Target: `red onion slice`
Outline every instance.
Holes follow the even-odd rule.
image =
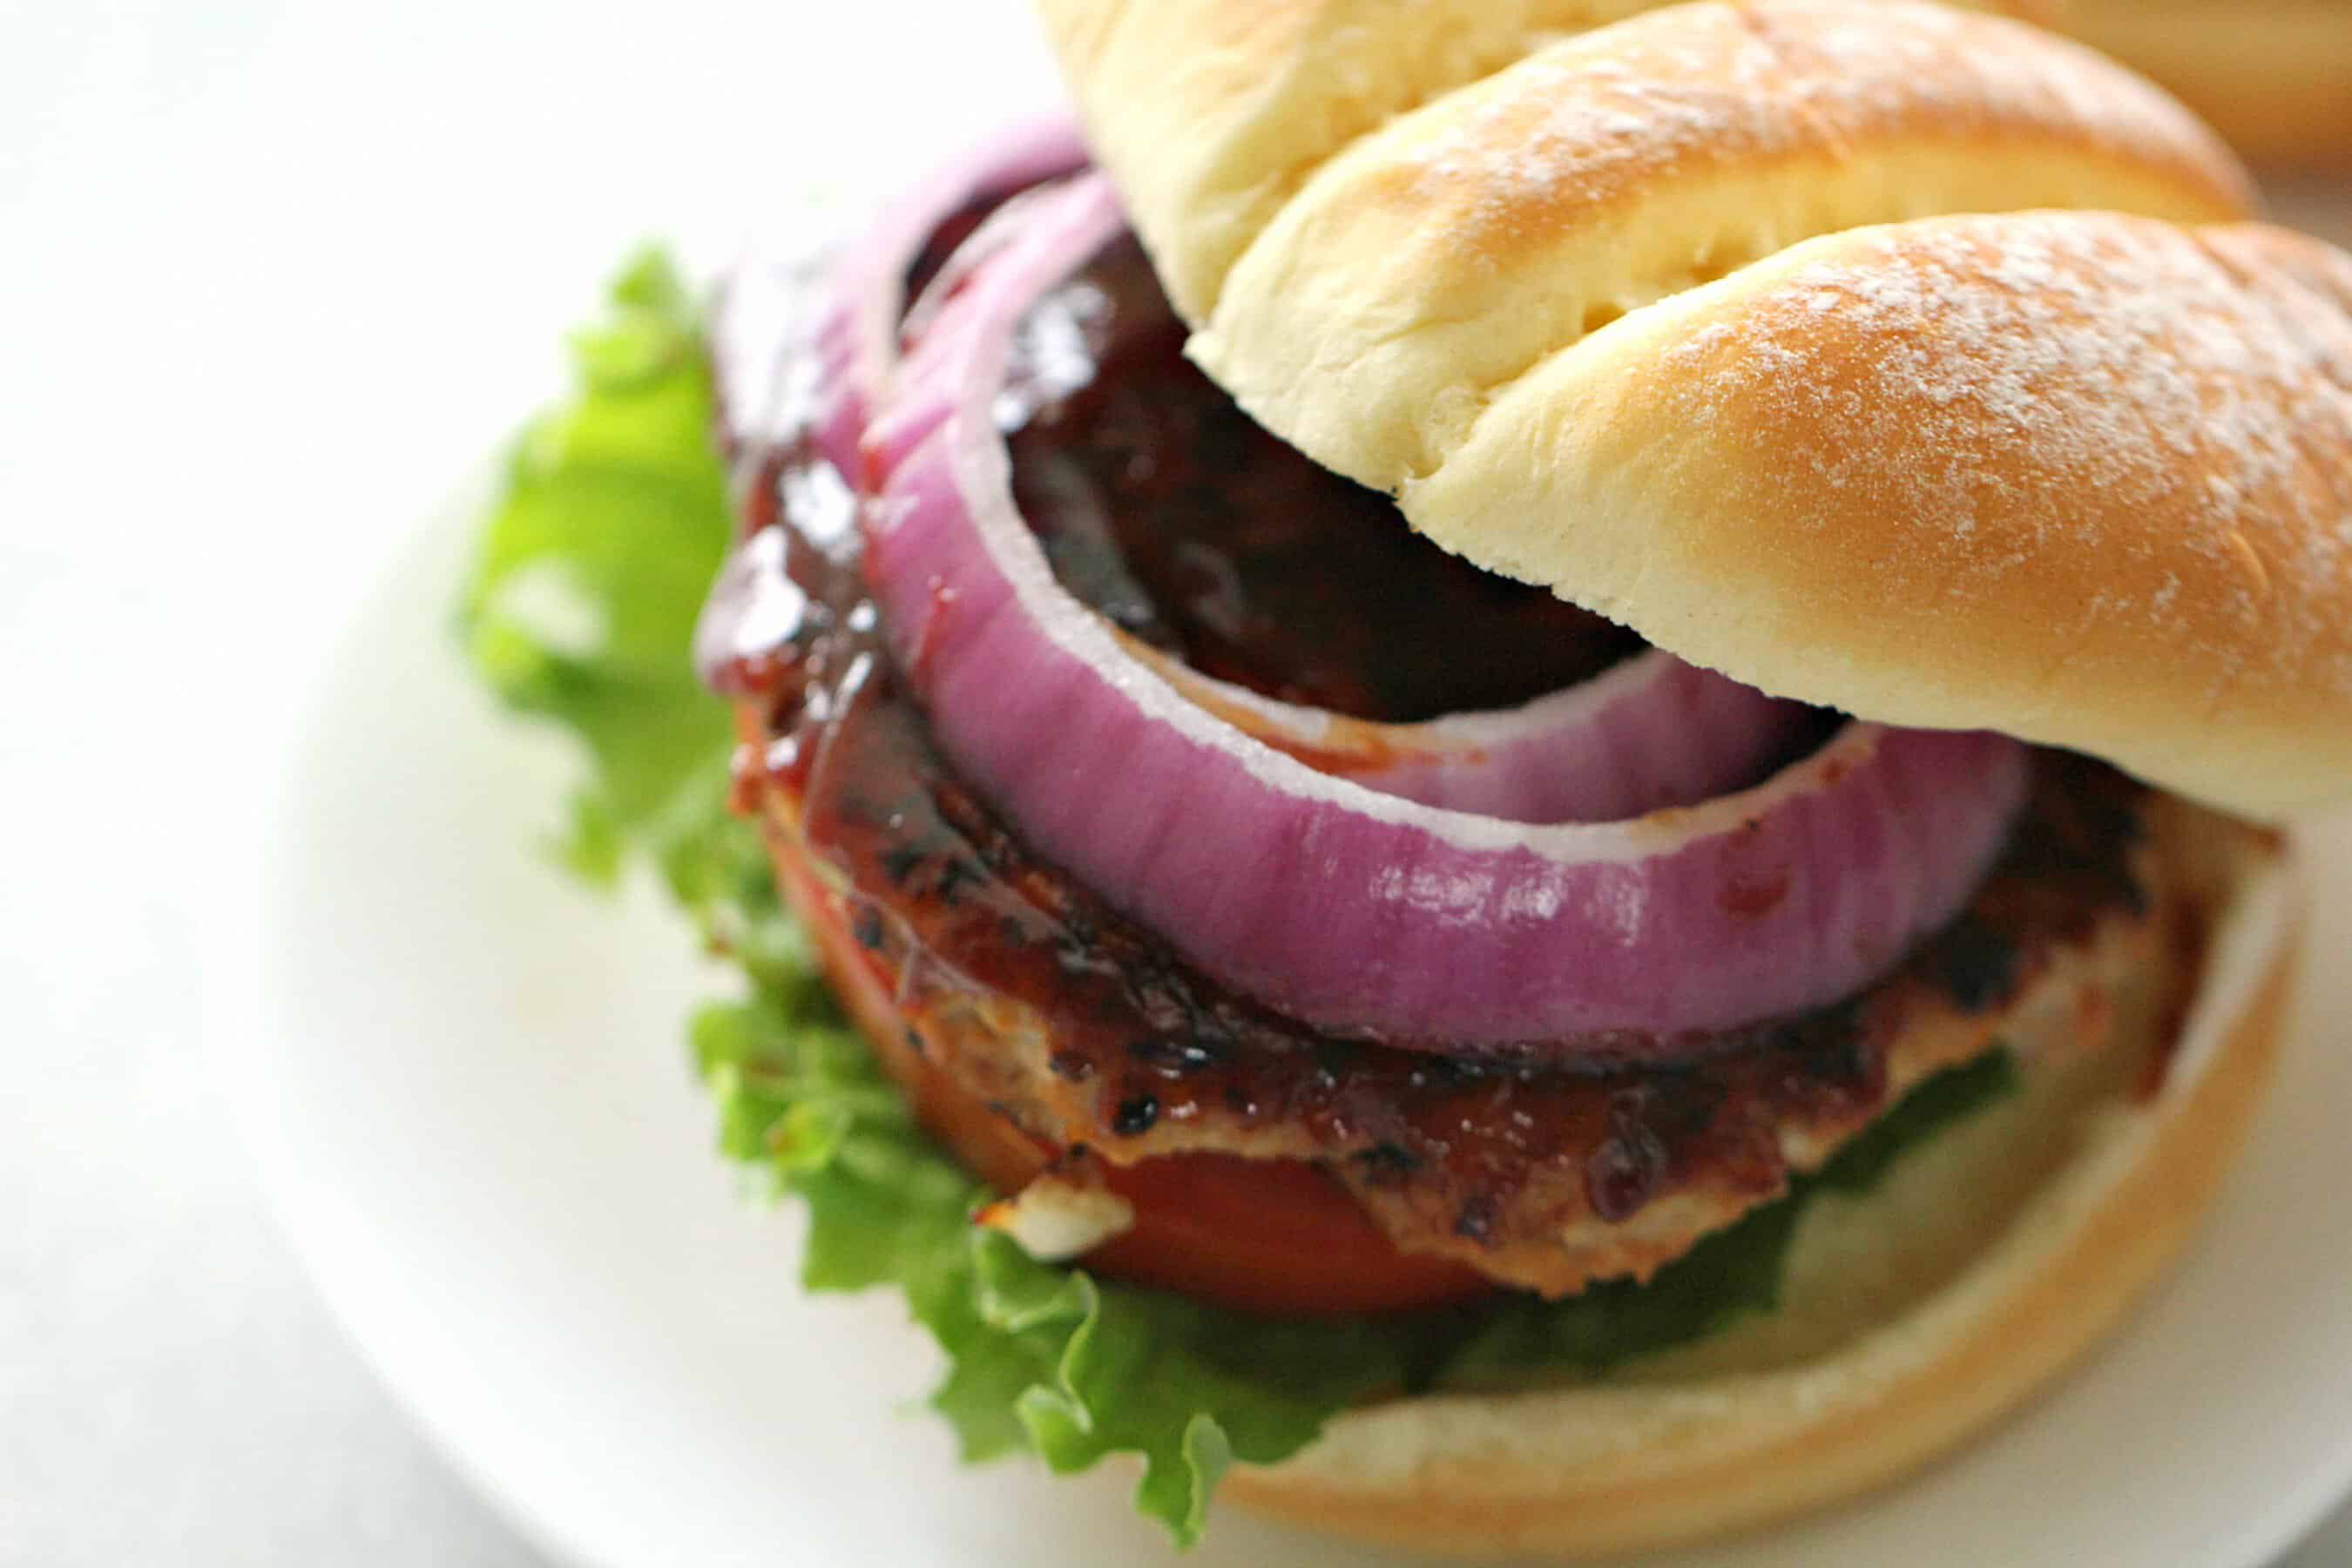
[[[1552,1042],[1554,1058],[1671,1053],[1675,1032],[1727,1027],[1832,1003],[1859,988],[1958,910],[1999,849],[2025,790],[2026,750],[2005,737],[1850,725],[1825,748],[1746,792],[1617,823],[1534,826],[1401,799],[1315,770],[1190,700],[1061,587],[1012,500],[1010,456],[992,412],[1014,330],[1032,303],[1118,233],[1121,216],[1107,184],[1087,176],[1033,206],[1023,235],[972,279],[947,353],[898,380],[890,417],[920,404],[930,435],[877,473],[865,565],[898,654],[947,753],[1039,849],[1129,910],[1211,975],[1325,1030],[1453,1047]],[[1664,702],[1625,715],[1665,731],[1685,722]],[[1549,740],[1566,771],[1584,737],[1568,728]]]
[[[890,209],[841,258],[832,276],[833,306],[816,332],[816,351],[827,402],[814,424],[817,450],[846,475],[856,475],[856,454],[870,411],[898,374],[901,325],[908,311],[907,278],[924,250],[956,213],[979,200],[1006,197],[1087,166],[1087,155],[1074,121],[1058,115],[1007,129],[942,168]]]
[[[1809,721],[1809,710],[1648,648],[1590,679],[1510,709],[1461,713],[1415,724],[1377,723],[1282,702],[1201,674],[1153,648],[1129,642],[1128,650],[1195,704],[1319,772],[1348,778],[1379,793],[1428,805],[1528,824],[1612,821],[1704,801],[1756,778],[1771,758],[1785,755]]]

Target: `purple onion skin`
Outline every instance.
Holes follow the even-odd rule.
[[[1850,726],[1822,750],[1745,792],[1623,821],[1534,826],[1402,800],[1312,770],[1188,702],[1060,588],[1012,503],[1008,457],[991,412],[1013,328],[1030,303],[1117,232],[1121,219],[1107,186],[1089,177],[1034,209],[1026,234],[975,276],[958,313],[904,370],[865,447],[877,489],[865,564],[898,652],[947,752],[1041,851],[1118,903],[1216,979],[1322,1029],[1374,1038],[1536,1044],[1580,1036],[1657,1037],[1736,1026],[1832,1003],[1861,987],[1957,911],[2000,847],[2026,789],[2026,749],[2004,737]],[[1664,703],[1651,716],[1663,732],[1685,719]]]
[[[826,398],[811,433],[817,450],[846,476],[858,474],[858,449],[867,421],[898,372],[900,323],[908,309],[907,279],[941,225],[976,200],[1015,194],[1087,166],[1087,156],[1074,121],[1058,114],[1008,128],[940,170],[885,213],[835,266],[829,292],[832,303],[814,337]]]

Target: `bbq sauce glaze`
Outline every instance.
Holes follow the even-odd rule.
[[[1052,342],[1055,362],[1050,395],[1016,399],[1027,416],[1010,435],[1015,498],[1064,587],[1125,631],[1202,672],[1277,699],[1379,721],[1412,722],[1460,711],[1512,706],[1588,679],[1643,646],[1633,634],[1551,595],[1475,568],[1412,531],[1390,499],[1330,473],[1267,433],[1181,354],[1185,331],[1168,305],[1139,244],[1130,237],[1111,245],[1082,275],[1042,301],[1023,330],[1025,343]]]
[[[2011,1003],[2062,943],[2080,941],[2106,915],[2148,909],[2136,867],[2146,792],[2106,767],[2054,752],[2037,752],[2032,796],[2006,851],[1965,913],[1872,990],[1830,1009],[1672,1041],[1673,1066],[1632,1064],[1653,1042],[1630,1036],[1580,1039],[1578,1068],[1540,1066],[1531,1051],[1455,1041],[1452,1055],[1331,1038],[1224,989],[1023,844],[935,750],[924,713],[894,670],[842,516],[844,486],[803,441],[740,453],[748,537],[713,594],[704,676],[760,715],[760,742],[738,753],[739,800],[749,811],[781,801],[805,853],[830,865],[846,886],[855,935],[918,1018],[940,996],[1002,995],[1034,1011],[1055,1045],[1049,1070],[1085,1104],[1105,1152],[1182,1122],[1301,1130],[1358,1184],[1444,1205],[1454,1235],[1483,1244],[1528,1193],[1570,1184],[1590,1213],[1616,1221],[1701,1175],[1721,1188],[1769,1195],[1787,1182],[1780,1132],[1788,1124],[1858,1122],[1885,1107],[1885,1049],[1923,1005],[1988,1014]],[[1388,720],[1522,699],[1590,674],[1640,646],[1605,622],[1465,566],[1409,534],[1387,501],[1333,479],[1266,437],[1181,358],[1181,333],[1132,244],[1116,247],[1047,302],[1064,340],[1090,345],[1085,370],[1016,386],[1015,489],[1070,590],[1139,637],[1267,693]],[[1446,656],[1476,626],[1478,669]],[[986,1064],[964,1062],[961,1079],[985,1089]],[[1485,646],[1490,625],[1514,658]]]

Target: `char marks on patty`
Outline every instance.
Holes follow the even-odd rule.
[[[2122,1030],[2117,1019],[2161,1010],[2178,979],[2161,958],[2200,916],[2194,879],[2175,874],[2202,837],[2252,831],[2157,795],[2102,765],[2054,752],[2038,755],[2032,797],[2006,853],[1961,917],[1871,990],[1834,1008],[1680,1042],[1688,1065],[1580,1071],[1453,1058],[1325,1037],[1224,991],[1056,868],[1038,861],[953,774],[929,744],[922,716],[877,662],[864,661],[861,677],[820,704],[827,718],[766,752],[795,760],[751,780],[779,853],[828,868],[829,914],[881,941],[861,944],[938,1067],[967,1091],[1046,1142],[1087,1146],[1118,1163],[1190,1152],[1318,1162],[1349,1187],[1402,1250],[1458,1258],[1514,1286],[1568,1295],[1600,1279],[1648,1275],[1818,1166],[1924,1078],[2006,1043],[2042,1050],[2094,1048]]]

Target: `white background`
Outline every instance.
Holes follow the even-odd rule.
[[[400,538],[557,378],[559,338],[631,240],[684,235],[709,258],[816,199],[851,205],[943,144],[1054,90],[1017,0],[583,5],[509,0],[366,6],[283,0],[184,5],[0,1],[0,1040],[14,1075],[0,1100],[0,1563],[523,1565],[537,1560],[427,1455],[326,1322],[261,1209],[205,1066],[203,951],[208,901],[240,873],[216,858],[254,798],[246,784],[283,745],[295,677]],[[2352,1526],[2341,1521],[2298,1564],[2352,1564]]]

